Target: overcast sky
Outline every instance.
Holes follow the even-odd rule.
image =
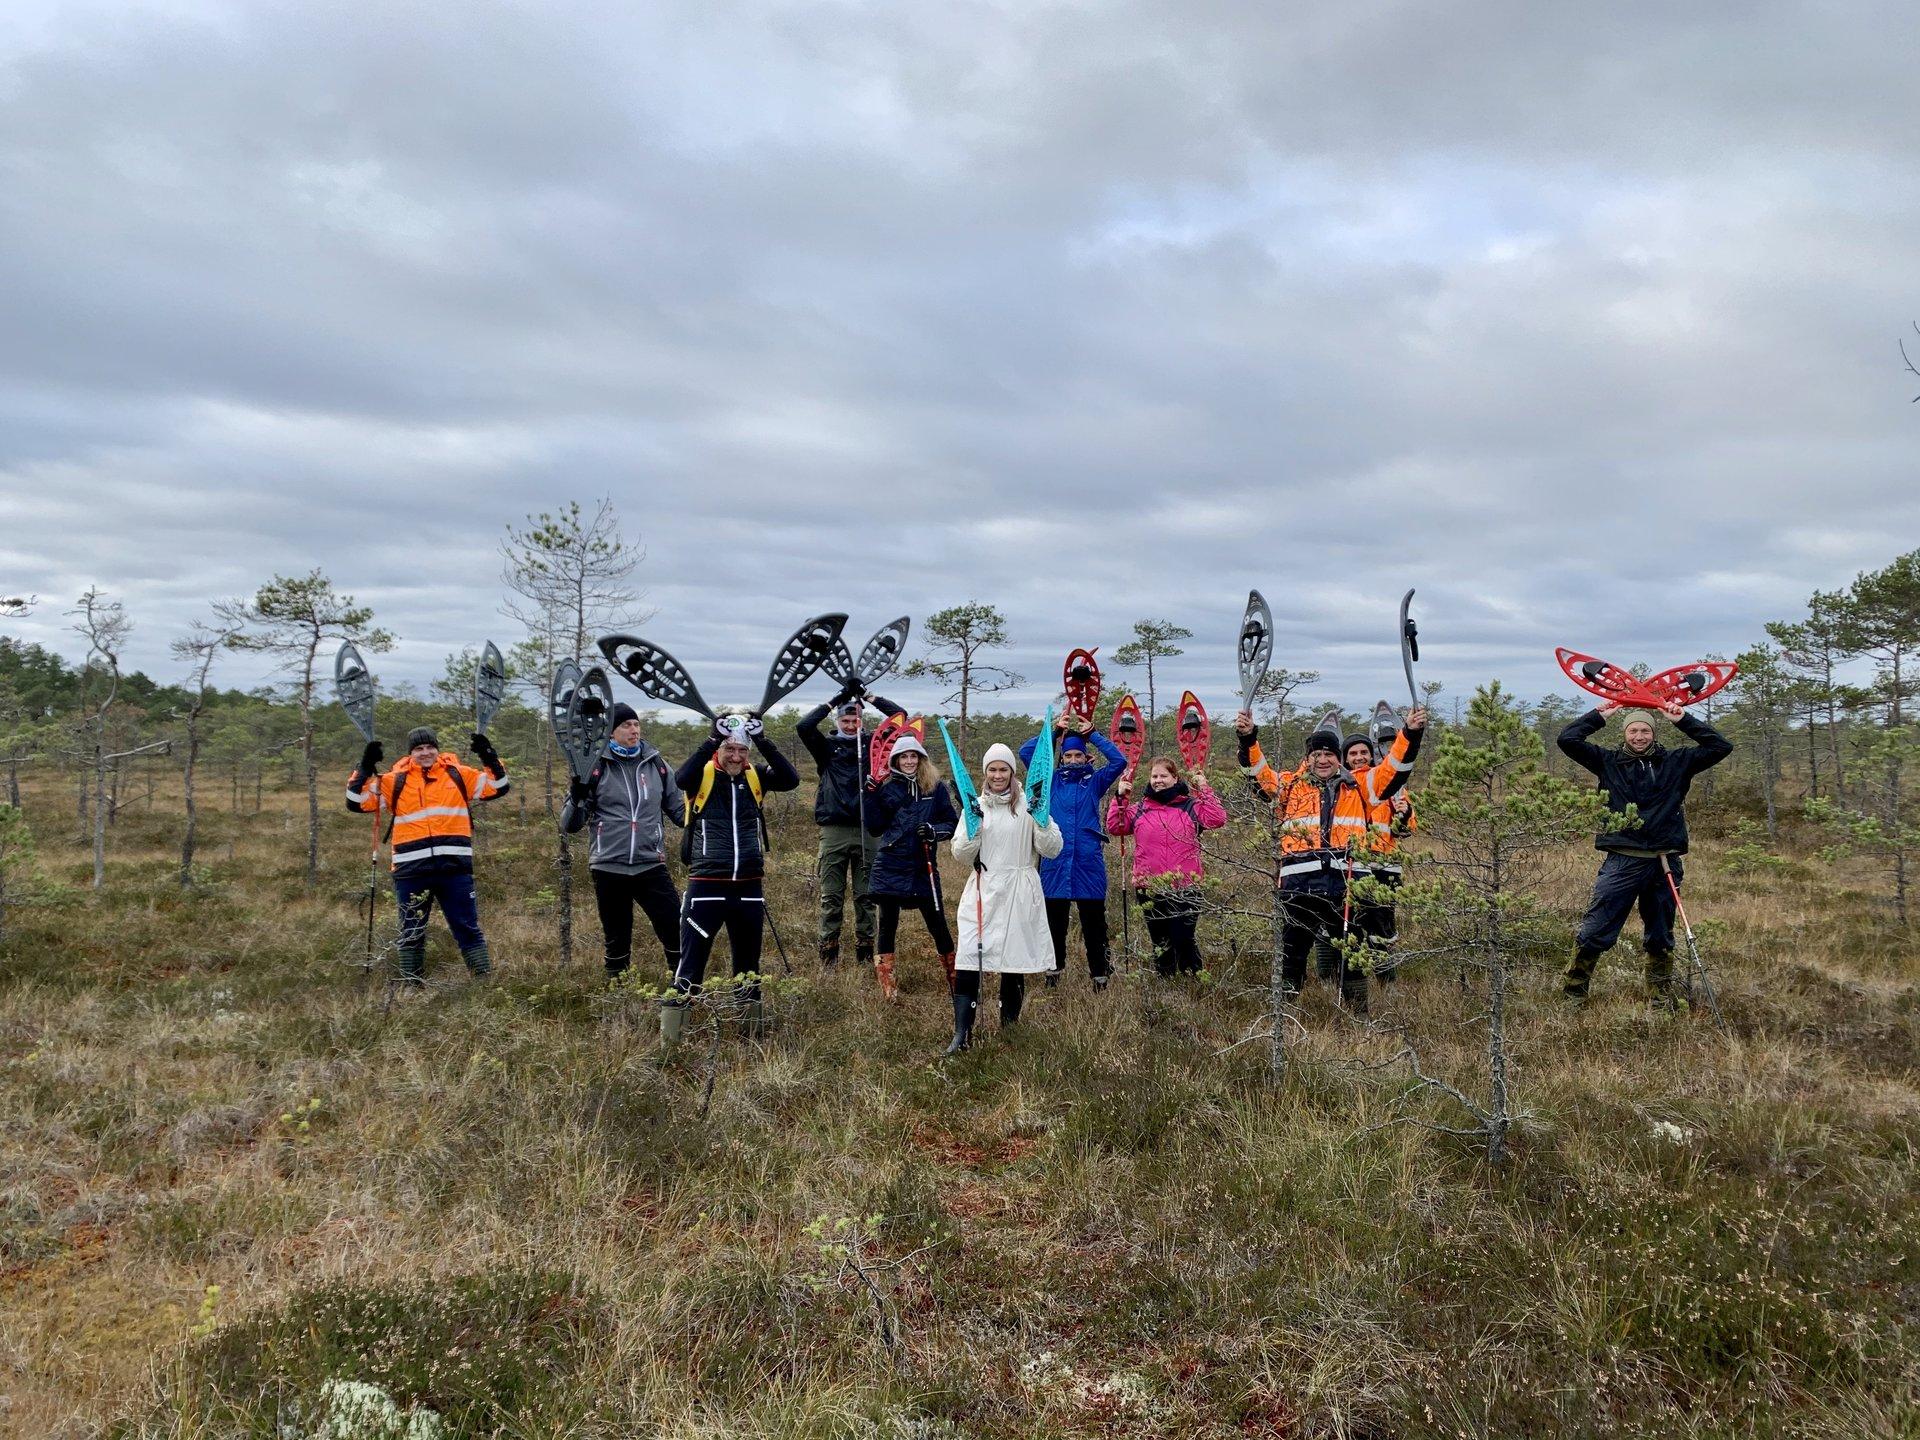
[[[1166,681],[1229,704],[1238,617],[1251,584],[1274,603],[1278,664],[1325,672],[1321,698],[1359,708],[1402,691],[1393,625],[1399,593],[1415,585],[1431,676],[1457,690],[1494,675],[1530,694],[1560,687],[1555,644],[1660,666],[1752,644],[1763,622],[1920,542],[1914,391],[1895,345],[1920,310],[1918,11],[1906,3],[1264,4],[1254,0],[592,4],[355,0],[279,4],[13,0],[0,13],[0,593],[37,592],[37,612],[6,629],[77,656],[63,612],[90,582],[123,599],[137,622],[132,662],[166,675],[166,645],[213,599],[319,565],[404,641],[381,673],[422,683],[462,644],[515,638],[499,614],[499,537],[528,512],[609,493],[645,550],[646,633],[683,659],[712,700],[751,701],[777,642],[808,612],[848,609],[855,643],[885,620],[979,598],[1002,608],[1036,709],[1073,644],[1117,648],[1138,616],[1166,617],[1196,632]]]

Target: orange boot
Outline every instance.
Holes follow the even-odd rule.
[[[951,951],[940,954],[939,960],[945,975],[946,983],[950,994],[954,992],[955,980],[955,953]]]
[[[875,969],[882,995],[885,1000],[894,1001],[898,999],[899,993],[894,974],[894,953],[885,953],[877,956],[875,960]]]

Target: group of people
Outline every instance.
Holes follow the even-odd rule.
[[[918,913],[937,953],[954,1006],[950,1055],[971,1047],[983,975],[997,974],[1000,1025],[1019,1020],[1030,976],[1058,985],[1076,915],[1094,991],[1106,990],[1112,973],[1105,844],[1117,838],[1132,855],[1122,874],[1143,910],[1158,975],[1171,979],[1205,968],[1196,934],[1205,869],[1202,836],[1227,823],[1227,811],[1203,774],[1165,755],[1148,759],[1139,785],[1122,750],[1080,715],[1061,718],[1046,823],[1031,814],[1021,776],[1042,740],[988,747],[969,814],[964,814],[917,733],[899,733],[880,779],[873,778],[867,710],[905,717],[902,706],[850,687],[800,718],[796,735],[817,766],[818,955],[824,967],[837,964],[850,907],[857,963],[871,966],[886,1000],[899,996],[895,965],[901,916]],[[589,832],[589,862],[610,977],[631,968],[635,910],[647,917],[673,980],[662,1013],[663,1038],[677,1041],[721,930],[727,933],[735,975],[759,973],[765,923],[766,796],[798,788],[801,777],[753,714],[727,714],[677,770],[643,736],[637,711],[616,703],[608,740],[587,778],[573,781],[559,821],[565,832]],[[1408,786],[1429,717],[1415,707],[1381,754],[1372,738],[1316,727],[1293,769],[1274,769],[1249,711],[1235,716],[1240,771],[1273,809],[1283,985],[1300,991],[1312,953],[1350,1011],[1367,1011],[1369,979],[1393,976],[1399,842],[1418,826]],[[1693,777],[1732,751],[1712,727],[1669,705],[1666,715],[1695,743],[1672,750],[1655,743],[1651,718],[1635,710],[1618,750],[1591,743],[1615,705],[1602,705],[1565,727],[1559,748],[1595,775],[1616,813],[1634,806],[1635,824],[1599,836],[1604,859],[1562,988],[1571,999],[1585,999],[1595,965],[1637,903],[1644,918],[1648,985],[1659,996],[1673,984],[1673,912],[1687,839],[1683,803]],[[408,754],[383,776],[379,741],[369,743],[346,787],[350,810],[390,816],[402,983],[422,983],[426,918],[437,901],[473,974],[491,969],[472,884],[472,806],[508,792],[506,771],[484,734],[470,740],[483,769],[461,765],[424,726],[408,735]],[[938,860],[942,844],[970,872],[949,926]],[[677,890],[665,854],[668,821],[680,827],[686,891]]]

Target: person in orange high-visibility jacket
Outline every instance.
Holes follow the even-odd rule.
[[[1366,870],[1370,878],[1392,890],[1399,888],[1403,876],[1398,854],[1398,840],[1417,830],[1417,817],[1410,797],[1401,786],[1405,776],[1403,771],[1384,789],[1389,797],[1369,810],[1370,834]],[[1382,983],[1392,982],[1396,966],[1392,953],[1397,940],[1397,919],[1392,894],[1364,901],[1355,900],[1352,922],[1372,952],[1370,974]],[[1365,734],[1353,734],[1345,740],[1345,760],[1349,770],[1357,773],[1377,763],[1374,741]]]
[[[384,751],[378,740],[369,742],[347,785],[346,808],[357,813],[387,813],[391,818],[393,884],[400,913],[399,968],[403,983],[424,984],[425,931],[431,909],[437,900],[471,973],[477,977],[491,973],[489,950],[479,922],[473,875],[473,805],[504,795],[511,788],[503,765],[486,735],[474,733],[469,744],[485,769],[462,766],[454,756],[440,752],[434,732],[423,725],[408,733],[409,752],[384,776],[376,772]]]
[[[1317,940],[1340,941],[1351,930],[1352,916],[1346,900],[1349,873],[1360,864],[1372,833],[1373,809],[1393,797],[1412,767],[1427,719],[1424,709],[1413,710],[1384,763],[1353,773],[1341,763],[1341,737],[1333,730],[1315,730],[1307,739],[1305,758],[1295,770],[1275,772],[1264,758],[1251,712],[1243,710],[1236,717],[1241,769],[1272,803],[1279,828],[1279,851],[1276,878],[1282,905],[1282,985],[1296,994],[1304,984],[1307,958]],[[1342,964],[1342,996],[1357,1014],[1367,1011],[1367,978],[1361,969]]]

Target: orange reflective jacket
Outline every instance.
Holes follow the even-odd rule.
[[[473,848],[472,805],[504,794],[510,786],[504,776],[497,781],[489,772],[459,764],[453,756],[444,753],[423,772],[409,757],[402,757],[386,775],[364,779],[356,772],[348,779],[347,808],[364,814],[384,810],[392,815],[392,869],[400,874],[411,868],[429,868],[431,862],[454,862],[430,866],[437,869],[471,867]],[[354,781],[363,780],[362,789],[354,790]]]
[[[1329,870],[1345,875],[1353,866],[1353,853],[1367,849],[1376,833],[1372,822],[1376,809],[1387,809],[1387,828],[1392,828],[1386,794],[1393,780],[1407,769],[1410,743],[1404,731],[1395,741],[1387,761],[1347,775],[1339,772],[1324,785],[1305,770],[1276,772],[1266,762],[1257,740],[1248,747],[1248,759],[1241,769],[1272,799],[1279,824],[1281,859],[1277,877],[1283,886],[1290,877],[1301,877]]]

